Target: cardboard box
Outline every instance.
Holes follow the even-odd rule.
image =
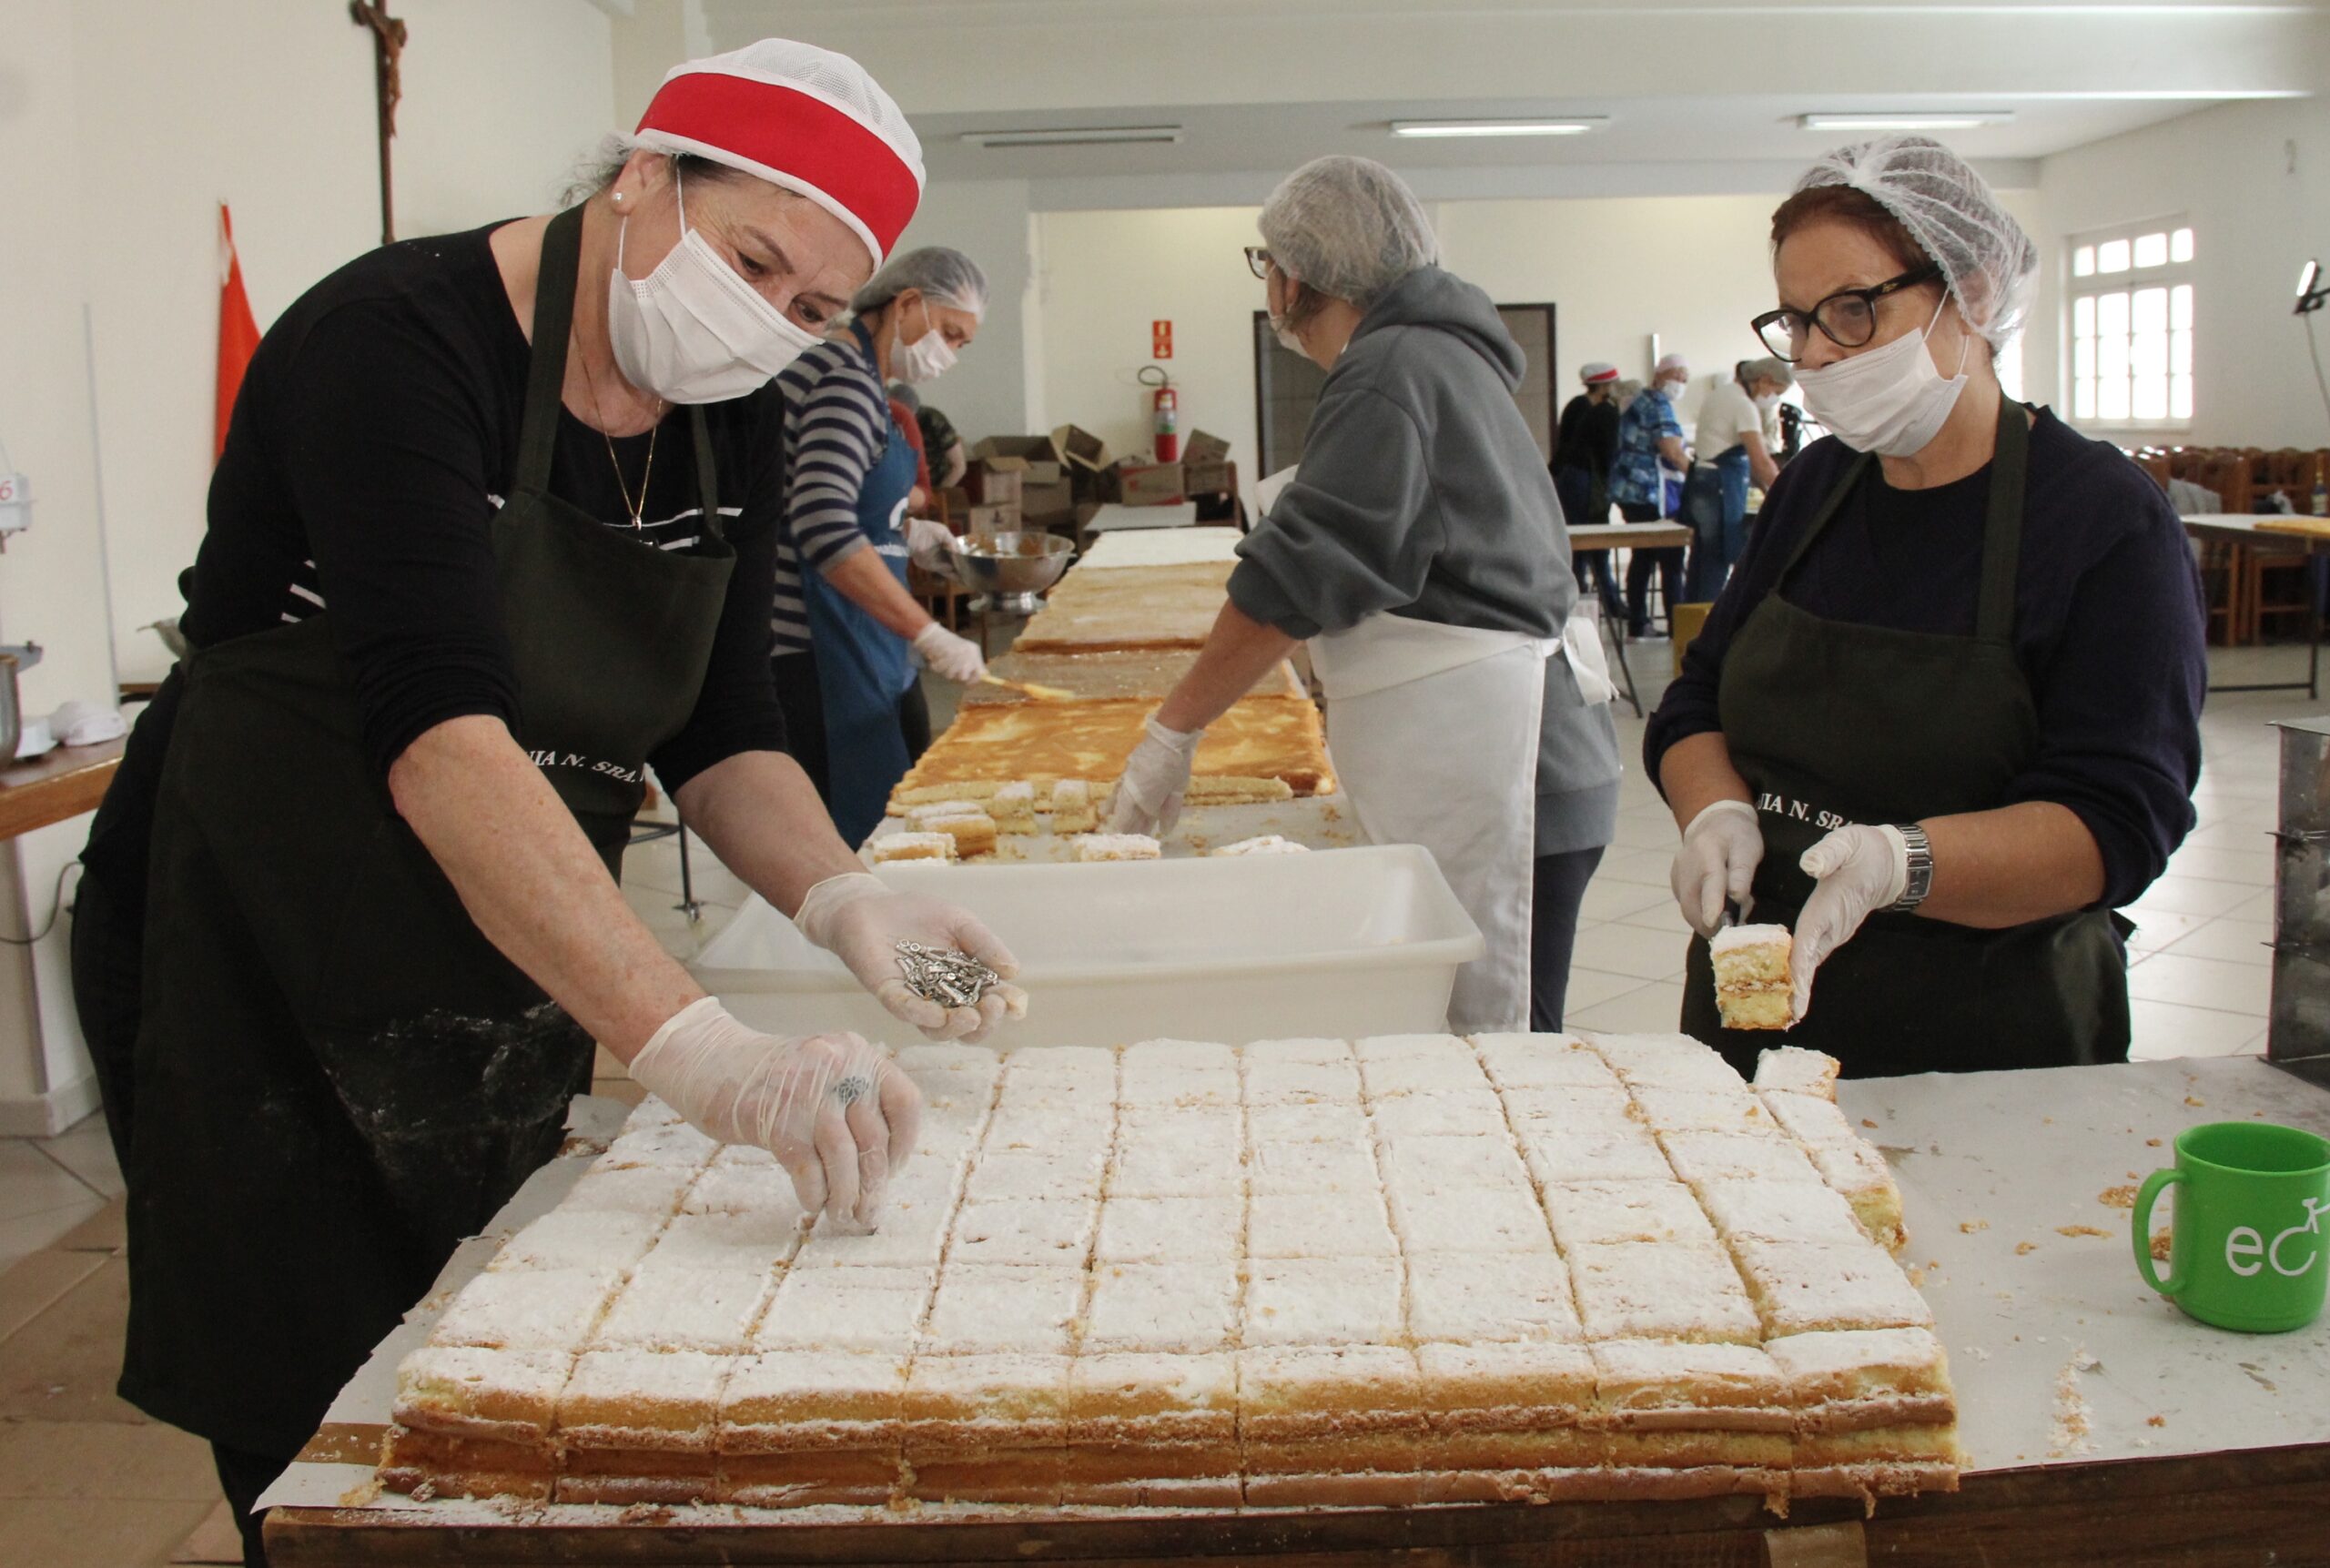
[[[1187,496],[1218,495],[1233,488],[1233,465],[1227,460],[1231,445],[1227,440],[1200,430],[1191,432],[1184,447],[1182,460],[1184,490]]]
[[[1071,424],[1057,427],[1048,438],[1069,469],[1098,473],[1111,466],[1107,447],[1101,439]]]
[[[977,459],[969,464],[965,476],[965,488],[974,504],[981,506],[1020,505],[1028,465],[1026,460],[1017,457],[997,456]]]
[[[1192,430],[1184,444],[1181,460],[1190,465],[1217,464],[1227,461],[1230,450],[1230,441],[1201,430]]]
[[[968,453],[973,460],[1001,458],[1017,458],[1025,463],[1023,483],[1030,487],[1065,483],[1068,474],[1060,450],[1049,435],[1023,436],[993,436],[981,440]]]
[[[1132,506],[1179,504],[1184,498],[1183,469],[1180,463],[1162,464],[1137,462],[1130,459],[1119,464],[1111,470],[1115,501]]]
[[[1044,526],[1065,521],[1072,517],[1075,502],[1072,482],[1064,475],[1057,481],[1042,484],[1030,479],[1023,482],[1019,508],[1030,526]]]

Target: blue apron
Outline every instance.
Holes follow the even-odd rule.
[[[851,846],[860,844],[883,819],[890,793],[912,764],[900,723],[900,702],[916,679],[909,643],[831,585],[818,571],[802,573],[828,746],[829,807],[836,827]],[[857,526],[902,587],[907,582],[908,548],[898,527],[917,479],[914,454],[893,421],[886,421],[887,444],[864,478],[856,501]],[[872,366],[872,342],[863,325],[853,323],[853,331]]]

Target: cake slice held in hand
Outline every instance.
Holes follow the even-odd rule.
[[[1720,1018],[1725,1027],[1736,1029],[1787,1029],[1793,1022],[1789,966],[1792,941],[1788,929],[1778,925],[1731,926],[1716,933],[1709,944]]]

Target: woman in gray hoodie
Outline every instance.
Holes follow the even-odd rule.
[[[1293,478],[1240,549],[1227,603],[1196,665],[1153,717],[1114,797],[1112,828],[1145,832],[1176,819],[1202,731],[1302,640],[1325,693],[1330,745],[1342,783],[1370,841],[1424,845],[1488,939],[1486,956],[1460,971],[1449,1017],[1458,1033],[1559,1027],[1578,905],[1587,879],[1614,834],[1619,764],[1597,637],[1565,632],[1575,591],[1561,510],[1538,448],[1512,396],[1526,363],[1485,293],[1438,268],[1436,240],[1415,197],[1392,170],[1367,159],[1335,156],[1302,166],[1271,194],[1259,222],[1267,248],[1251,252],[1280,341],[1329,371]]]

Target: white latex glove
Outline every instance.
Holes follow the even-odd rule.
[[[947,679],[966,685],[978,682],[987,673],[986,660],[977,644],[952,632],[934,620],[914,637],[911,644],[933,671]]]
[[[910,516],[905,520],[905,531],[911,559],[921,569],[944,576],[953,577],[952,544],[956,535],[942,523],[930,518]]]
[[[846,1216],[870,1227],[890,1173],[905,1164],[917,1139],[921,1093],[885,1051],[852,1033],[779,1039],[742,1026],[709,996],[688,1006],[662,1026],[630,1063],[629,1075],[707,1135],[723,1142],[750,1144],[770,1151],[789,1175],[805,1213]]]
[[[1765,849],[1756,809],[1746,802],[1727,799],[1711,803],[1694,817],[1685,830],[1670,867],[1670,886],[1687,923],[1702,937],[1710,937],[1723,926],[1726,899],[1737,904],[1743,921],[1753,907],[1752,883]]]
[[[1203,730],[1183,733],[1165,728],[1152,713],[1146,722],[1146,738],[1135,748],[1113,793],[1109,818],[1109,832],[1123,834],[1169,834],[1179,821]]]
[[[921,895],[896,892],[870,873],[835,876],[812,886],[794,921],[806,939],[838,956],[858,980],[889,1012],[932,1039],[981,1040],[1004,1018],[1025,1017],[1027,994],[1015,985],[992,987],[974,1007],[947,1008],[915,994],[905,982],[896,945],[903,939],[965,952],[1008,980],[1019,967],[1008,948],[976,918],[954,905]]]
[[[1907,840],[1897,826],[1856,824],[1833,831],[1801,855],[1799,867],[1818,881],[1795,926],[1790,968],[1793,1016],[1800,1021],[1808,1013],[1815,970],[1832,952],[1853,936],[1869,915],[1899,901],[1906,888],[1909,866]]]

